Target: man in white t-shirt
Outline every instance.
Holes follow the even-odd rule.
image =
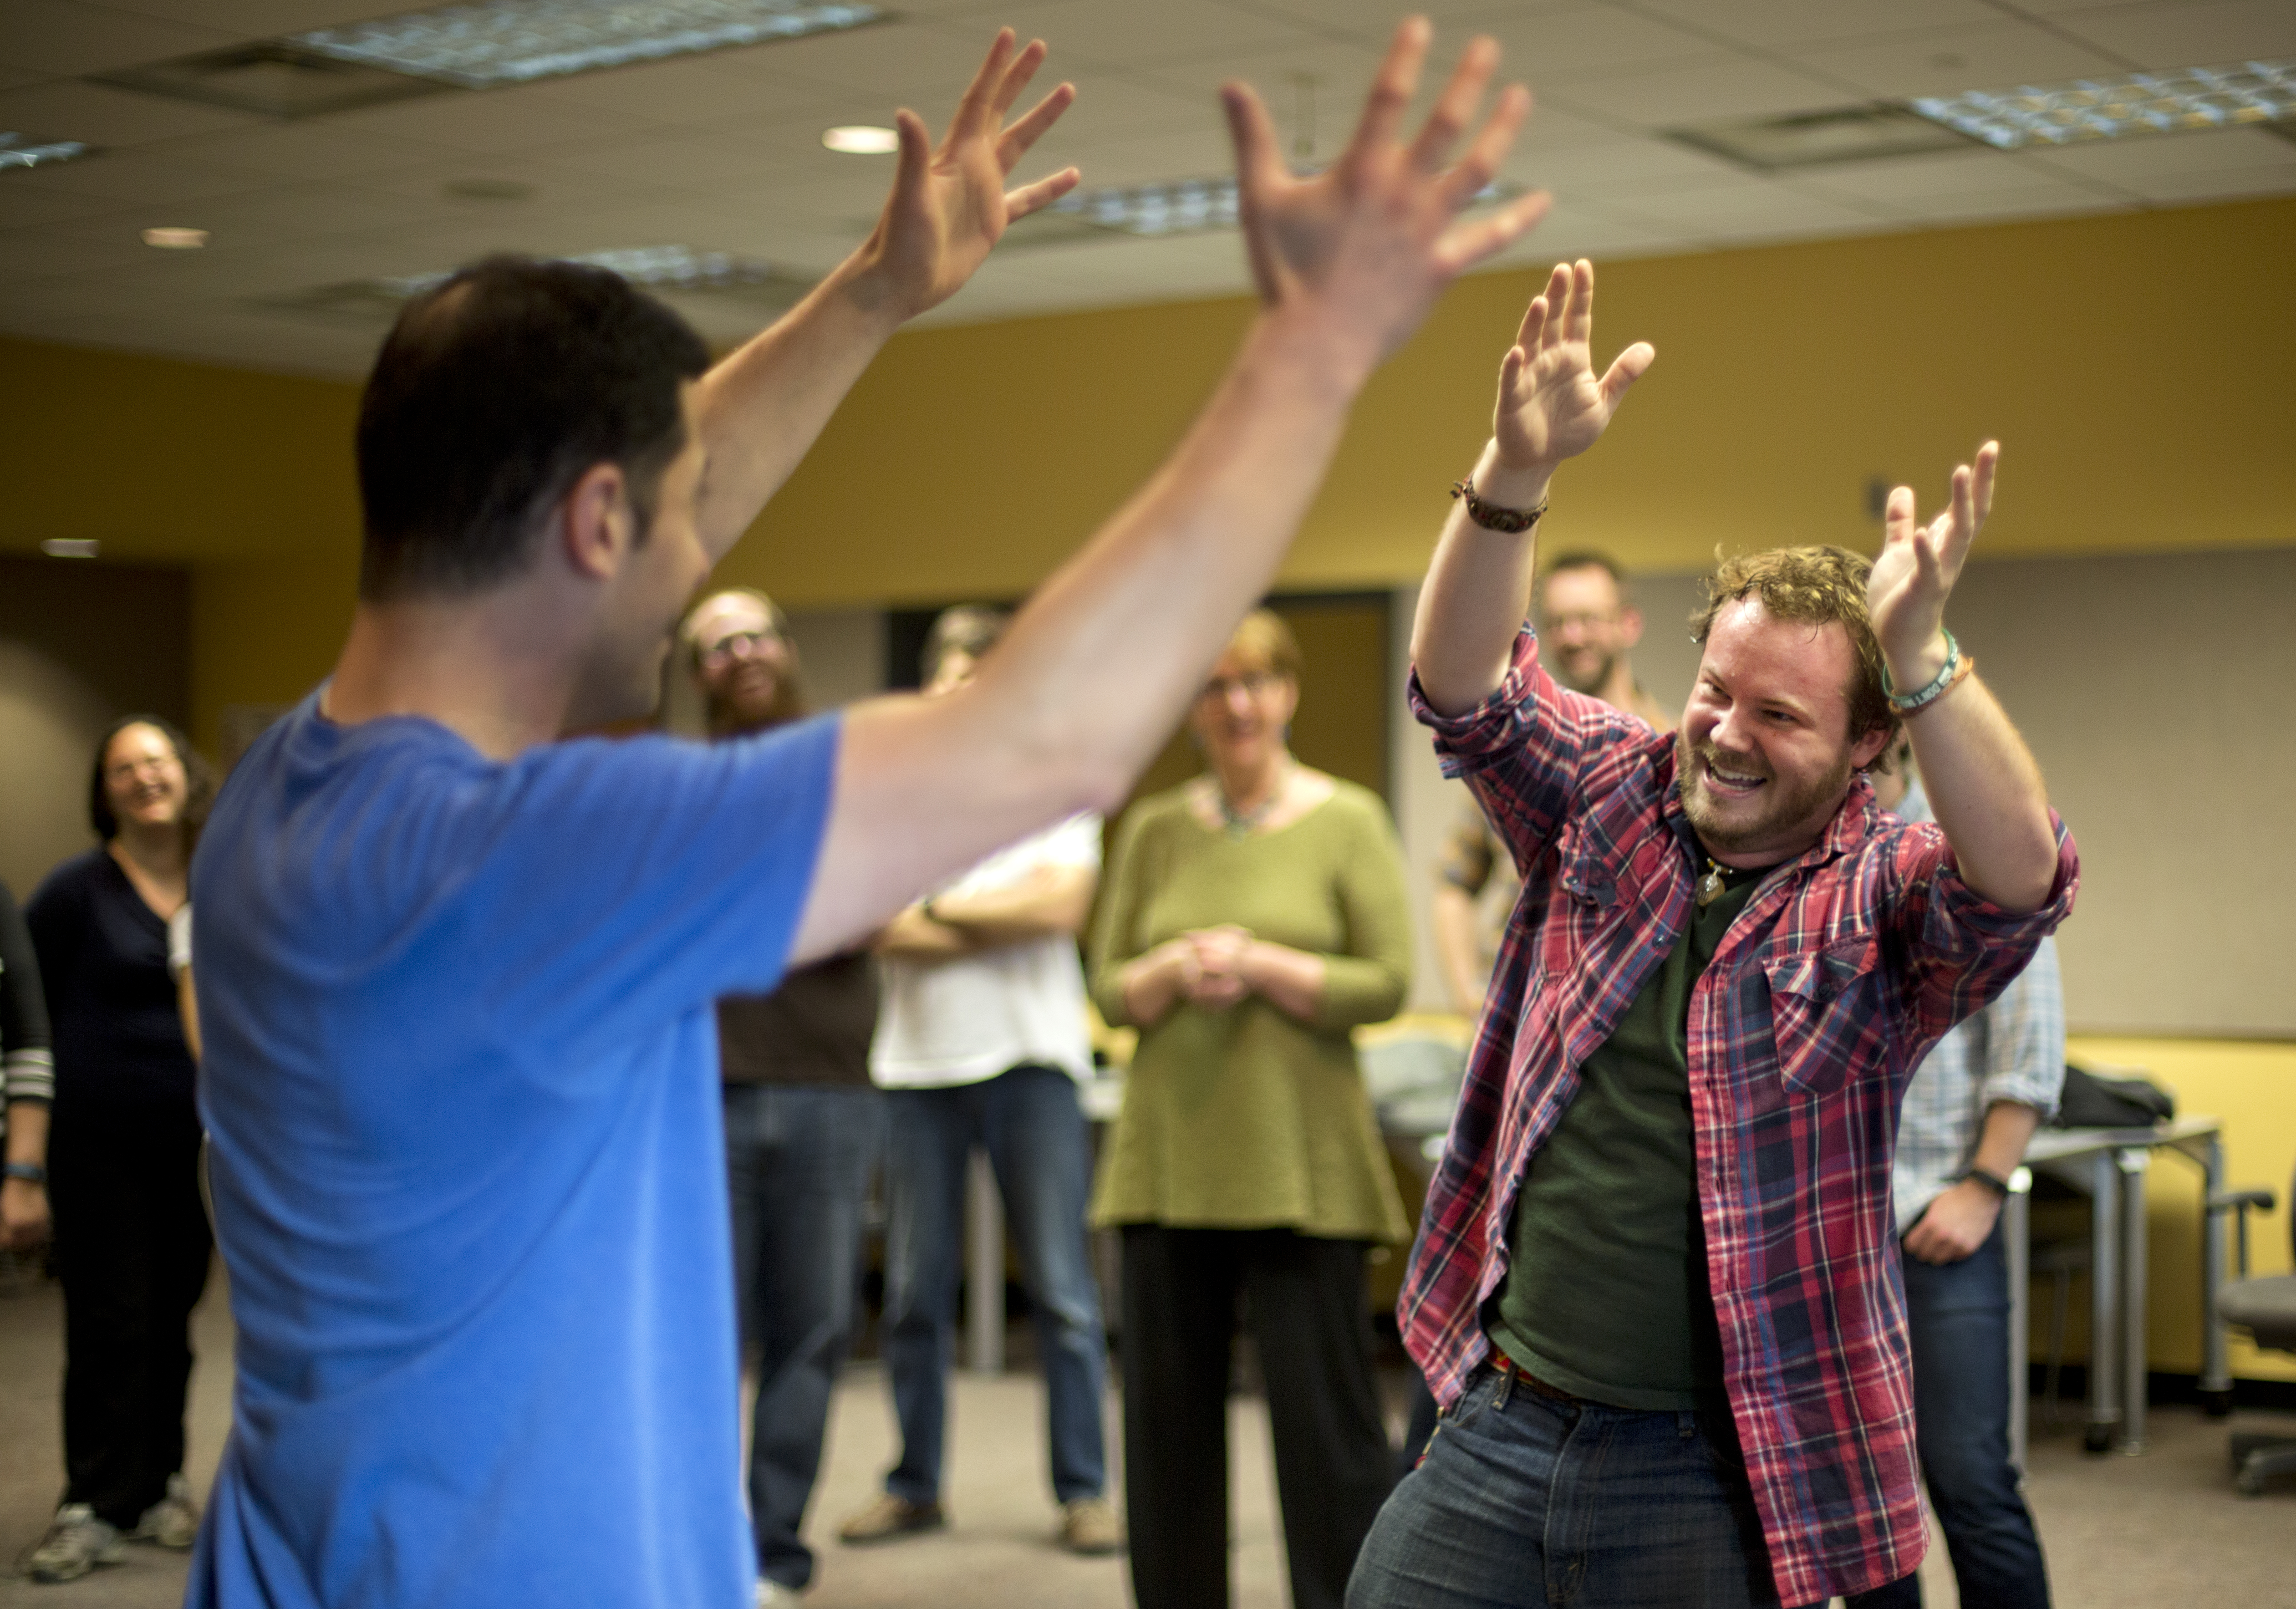
[[[886,1350],[903,1448],[882,1495],[840,1528],[847,1543],[883,1541],[940,1526],[946,1389],[961,1269],[964,1182],[972,1147],[983,1145],[991,1162],[1033,1307],[1047,1392],[1051,1473],[1063,1545],[1081,1554],[1114,1551],[1121,1539],[1104,1490],[1104,1337],[1084,1225],[1091,1169],[1088,1133],[1075,1085],[1092,1075],[1085,987],[1076,941],[1093,899],[1100,863],[1101,817],[1085,811],[1001,850],[897,916],[880,938],[883,999],[871,1056],[871,1076],[888,1093]],[[945,612],[925,645],[928,694],[944,694],[964,684],[1006,623],[1003,612],[968,606]]]

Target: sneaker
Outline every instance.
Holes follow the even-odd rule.
[[[1121,1547],[1124,1537],[1113,1506],[1103,1496],[1070,1500],[1062,1505],[1059,1540],[1068,1550],[1080,1555],[1094,1556],[1113,1553]]]
[[[838,1531],[841,1541],[850,1546],[892,1540],[903,1536],[941,1528],[947,1523],[945,1509],[937,1500],[919,1505],[886,1492],[868,1506],[848,1518]]]
[[[60,1508],[52,1525],[23,1563],[25,1574],[37,1582],[60,1583],[83,1577],[95,1565],[118,1564],[126,1555],[119,1529],[96,1516],[87,1504],[69,1504]]]
[[[144,1513],[135,1529],[127,1536],[128,1540],[148,1542],[165,1548],[184,1551],[195,1542],[200,1519],[183,1476],[178,1474],[169,1476],[164,1498]]]
[[[754,1600],[755,1609],[793,1609],[802,1602],[799,1589],[762,1576],[757,1582]]]

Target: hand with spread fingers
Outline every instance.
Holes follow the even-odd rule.
[[[1603,432],[1628,390],[1654,362],[1655,350],[1647,341],[1629,345],[1598,378],[1590,361],[1595,272],[1588,260],[1554,266],[1545,290],[1529,303],[1513,344],[1503,359],[1494,416],[1494,439],[1499,466],[1510,472],[1546,470],[1588,449]]]
[[[1472,39],[1423,127],[1408,145],[1398,142],[1398,126],[1415,89],[1431,37],[1425,19],[1414,17],[1399,26],[1346,150],[1328,169],[1307,177],[1293,176],[1283,161],[1273,119],[1251,88],[1232,82],[1221,91],[1238,159],[1240,219],[1253,275],[1263,301],[1274,309],[1312,309],[1329,316],[1334,337],[1360,342],[1366,365],[1384,357],[1414,329],[1450,279],[1512,242],[1545,216],[1552,199],[1543,192],[1517,198],[1477,219],[1458,216],[1491,181],[1530,107],[1529,94],[1520,86],[1509,86],[1456,162],[1450,154],[1470,128],[1498,60],[1498,46],[1485,36]]]
[[[1990,512],[1999,452],[1998,442],[1987,441],[1977,454],[1974,467],[1964,464],[1954,471],[1948,507],[1925,526],[1916,520],[1915,494],[1910,487],[1898,486],[1889,497],[1885,518],[1885,544],[1868,580],[1868,607],[1872,624],[1898,689],[1909,692],[1924,685],[1945,662],[1947,652],[1942,639],[1943,609],[1962,570],[1972,542]]]
[[[1043,208],[1074,188],[1080,176],[1073,167],[1009,193],[1004,183],[1021,159],[1075,100],[1074,87],[1063,82],[1009,126],[1005,117],[1046,57],[1041,39],[1015,50],[1015,34],[1002,29],[936,147],[922,118],[906,107],[896,114],[899,161],[892,191],[873,232],[858,254],[865,267],[860,283],[876,284],[900,318],[913,317],[948,299],[971,277],[1011,223]]]

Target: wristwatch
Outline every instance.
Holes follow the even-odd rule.
[[[47,1170],[38,1163],[12,1161],[5,1163],[1,1170],[6,1178],[21,1180],[44,1186],[47,1179]]]
[[[1964,1170],[1961,1177],[1965,1179],[1972,1179],[1980,1183],[1997,1196],[2005,1200],[2012,1192],[2008,1181],[1988,1170],[1974,1166]]]

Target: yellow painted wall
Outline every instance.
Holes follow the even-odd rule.
[[[2077,1037],[2068,1046],[2071,1057],[2143,1067],[2177,1094],[2179,1115],[2215,1115],[2223,1119],[2227,1183],[2231,1188],[2269,1187],[2278,1204],[2276,1212],[2251,1216],[2252,1271],[2266,1274],[2292,1272],[2288,1192],[2296,1167],[2296,1043]],[[2197,1170],[2177,1156],[2157,1159],[2146,1177],[2150,1223],[2148,1344],[2151,1367],[2159,1372],[2197,1373],[2200,1363],[2199,1226],[2202,1189]],[[2238,1378],[2296,1381],[2296,1356],[2259,1350],[2236,1331],[2230,1346],[2231,1373]],[[2086,1353],[2085,1298],[2076,1293],[2067,1354],[2077,1360]],[[2045,1339],[2046,1306],[2036,1305],[2034,1334],[2037,1354]]]

